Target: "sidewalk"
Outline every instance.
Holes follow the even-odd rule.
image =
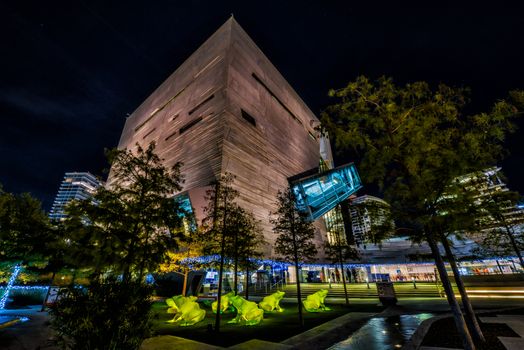
[[[48,325],[49,321],[49,316],[47,312],[40,312],[41,306],[33,306],[27,309],[14,309],[0,310],[0,316],[22,316],[30,318],[27,322],[21,322],[9,327],[0,330],[0,343],[2,349],[11,350],[33,350],[37,349],[44,350],[59,350],[49,340],[52,336],[52,331]]]

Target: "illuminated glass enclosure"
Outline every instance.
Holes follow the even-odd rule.
[[[186,192],[181,194],[177,195],[173,198],[178,204],[183,211],[181,215],[183,219],[183,223],[186,234],[196,231],[197,226],[195,220],[193,208],[188,194]]]
[[[298,209],[308,214],[311,221],[315,220],[330,210],[334,208],[337,204],[346,199],[362,187],[361,181],[353,162],[330,170],[325,172],[290,181],[290,185],[296,197],[296,204]]]

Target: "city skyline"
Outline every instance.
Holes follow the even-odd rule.
[[[104,148],[116,147],[127,114],[131,114],[149,94],[233,13],[235,17],[316,115],[331,102],[326,93],[331,88],[341,87],[361,73],[374,78],[386,74],[401,83],[417,80],[472,87],[470,111],[484,111],[509,90],[523,87],[524,69],[520,63],[523,52],[518,33],[522,31],[522,9],[511,7],[441,7],[437,8],[381,7],[374,9],[337,3],[326,5],[303,4],[299,9],[291,3],[261,6],[242,4],[222,5],[200,1],[190,4],[148,4],[136,2],[110,6],[94,3],[74,6],[65,2],[52,7],[47,4],[0,4],[2,34],[9,50],[0,58],[2,79],[0,86],[0,145],[4,155],[0,173],[0,182],[8,192],[30,192],[43,201],[46,209],[50,208],[63,173],[67,171],[87,171],[98,174],[107,166],[103,153]],[[524,192],[523,145],[520,131],[510,138],[508,146],[512,154],[501,166],[507,175],[509,188]]]

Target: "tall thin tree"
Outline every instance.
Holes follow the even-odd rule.
[[[309,260],[313,260],[317,252],[313,239],[315,234],[315,228],[308,219],[306,214],[298,210],[295,203],[296,199],[292,190],[288,187],[285,191],[279,191],[277,196],[278,210],[273,215],[271,221],[274,231],[278,236],[275,243],[275,252],[283,257],[284,260],[292,263],[295,269],[295,274],[297,289],[297,300],[300,327],[304,326],[301,290],[300,285],[300,265]]]

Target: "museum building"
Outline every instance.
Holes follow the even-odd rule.
[[[239,193],[238,204],[253,215],[260,223],[266,244],[263,248],[264,258],[272,274],[291,268],[277,262],[278,258],[273,249],[276,236],[270,221],[271,214],[277,211],[276,195],[290,184],[297,196],[297,207],[306,212],[316,227],[315,244],[320,248],[317,263],[303,266],[303,280],[332,275],[335,269],[327,264],[322,247],[333,240],[333,234],[341,234],[346,241],[345,231],[335,227],[332,222],[339,204],[357,192],[362,187],[356,168],[351,164],[335,168],[328,139],[318,132],[319,120],[232,16],[144,101],[127,119],[118,145],[119,149],[136,150],[138,144],[143,148],[154,142],[158,154],[168,168],[179,162],[183,164],[181,171],[185,179],[182,191],[176,195],[192,208],[197,221],[202,220],[206,192],[214,180],[228,172],[236,176],[233,186]],[[373,261],[376,254],[368,254],[369,261],[347,265],[346,273],[351,281],[361,282],[365,279],[381,279],[385,275],[411,279],[430,280],[434,278],[433,264],[425,263],[407,264],[407,260],[391,262],[383,260]],[[389,256],[401,257],[395,250],[401,246],[411,251],[420,249],[409,245],[409,241],[394,239],[384,243],[384,247],[391,249]],[[382,245],[375,253],[382,256]]]

